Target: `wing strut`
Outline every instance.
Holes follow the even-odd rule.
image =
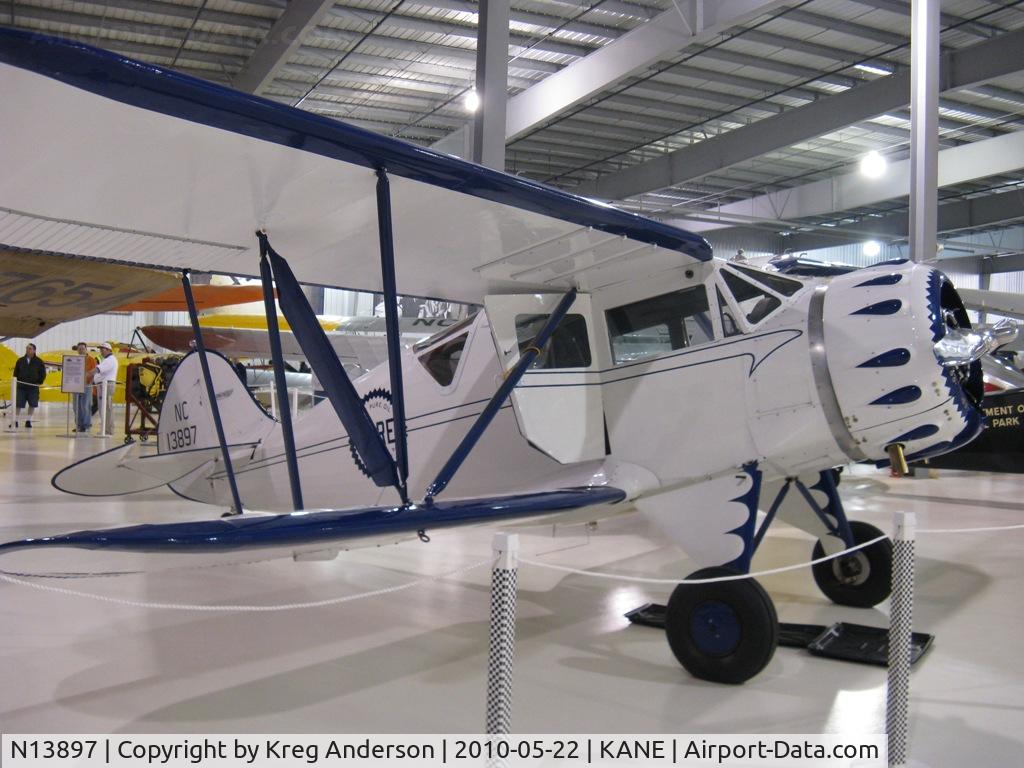
[[[263,297],[267,323],[276,391],[284,444],[286,461],[294,510],[300,510],[304,508],[291,416],[291,412],[287,397],[287,388],[277,314],[274,297],[272,271],[267,256],[269,245],[266,234],[261,231],[257,231],[261,254],[260,267]]]
[[[445,489],[521,378],[546,344],[576,298],[577,291],[573,287],[561,299],[549,317],[545,325],[522,354],[514,367],[508,371],[503,382],[452,454],[427,490],[425,502],[431,505],[434,497]]]
[[[182,284],[204,380],[207,395],[224,463],[233,502],[233,510],[235,514],[241,514],[243,509],[221,418],[216,394],[212,380],[191,286],[188,269],[182,272]]]
[[[345,429],[362,465],[362,469],[378,487],[392,486],[403,493],[395,463],[375,425],[365,408],[359,395],[345,371],[287,262],[274,250],[267,239],[266,248],[278,293],[279,304],[302,350],[324,387],[326,393]]]
[[[404,503],[408,502],[407,486],[408,468],[407,439],[396,286],[390,188],[386,169],[378,167],[376,189],[382,284],[384,295],[386,329],[395,439],[396,461],[399,485],[398,489]]]

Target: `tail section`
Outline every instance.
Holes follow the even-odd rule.
[[[198,353],[194,351],[183,358],[174,372],[161,409],[158,432],[158,449],[161,454],[216,447],[219,443]],[[227,444],[259,443],[274,429],[276,422],[253,397],[229,361],[219,354],[207,352],[211,377]]]
[[[197,352],[182,359],[171,380],[160,414],[158,433],[158,453],[152,453],[136,442],[118,446],[73,464],[59,471],[50,482],[65,493],[89,496],[106,496],[136,493],[167,485],[186,496],[210,503],[220,503],[223,495],[219,482],[213,479],[221,462],[221,452]],[[220,355],[208,353],[211,375],[232,462],[237,469],[250,461],[258,445],[274,430],[276,422],[253,398],[230,363]]]

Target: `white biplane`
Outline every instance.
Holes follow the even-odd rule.
[[[819,537],[816,552],[836,552],[878,536],[877,528],[846,520],[831,468],[852,461],[927,458],[972,440],[982,425],[979,350],[963,355],[968,319],[952,283],[932,267],[899,262],[823,279],[793,277],[721,262],[701,237],[542,185],[79,44],[2,29],[0,75],[6,116],[0,154],[0,242],[13,246],[178,270],[197,270],[273,279],[283,312],[330,399],[295,419],[276,422],[250,397],[225,359],[198,349],[177,368],[160,416],[158,454],[125,445],[62,470],[53,481],[62,490],[89,495],[137,491],[166,484],[183,497],[246,511],[229,518],[84,531],[6,544],[0,548],[68,547],[190,553],[285,545],[297,552],[341,549],[398,540],[442,527],[559,514],[590,520],[631,508],[647,515],[701,566],[695,578],[747,572],[768,527],[777,517]],[[777,646],[778,624],[772,601],[755,580],[679,585],[668,604],[667,636],[675,656],[694,676],[741,683],[765,667]],[[300,282],[383,292],[391,334],[389,362],[350,382],[298,287]],[[889,592],[889,544],[884,541],[814,568],[824,594],[843,605],[872,606]],[[481,305],[475,315],[408,350],[397,345],[396,285],[404,294]]]

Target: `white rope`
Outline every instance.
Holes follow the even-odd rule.
[[[280,554],[245,560],[230,560],[219,562],[179,566],[154,570],[91,571],[77,572],[52,571],[46,572],[29,572],[9,571],[0,569],[0,576],[8,576],[20,578],[49,579],[60,579],[69,580],[74,579],[105,578],[138,575],[166,575],[190,571],[259,564],[283,559]]]
[[[624,574],[613,574],[577,569],[535,561],[520,557],[519,561],[527,564],[559,571],[599,578],[612,579],[655,584],[700,584],[748,579],[800,569],[847,555],[887,539],[887,535],[882,535],[839,552],[806,562],[751,573],[699,579],[661,579],[642,577],[637,577]]]
[[[329,606],[353,601],[369,597],[380,596],[405,590],[420,585],[460,575],[492,562],[492,557],[467,566],[437,575],[426,577],[392,587],[388,587],[357,594],[306,602],[271,605],[221,605],[165,603],[131,600],[64,588],[46,584],[38,584],[8,575],[0,571],[0,581],[73,597],[81,597],[124,606],[153,609],[212,612],[217,611],[242,612],[272,612]]]
[[[966,533],[983,532],[1006,531],[1011,530],[1024,529],[1024,524],[1017,524],[1015,525],[998,526],[963,528],[941,529],[937,528],[933,529],[923,528],[916,529],[916,533],[933,534],[945,534]]]
[[[844,556],[889,538],[887,535],[882,535],[868,541],[833,554],[802,563],[749,573],[702,579],[662,579],[607,573],[572,568],[532,560],[520,557],[520,562],[538,567],[591,577],[654,584],[699,584],[739,580],[776,574],[801,569]],[[1024,524],[950,529],[917,529],[917,534],[950,534],[1003,531],[1024,529]]]

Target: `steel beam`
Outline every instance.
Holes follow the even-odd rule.
[[[948,233],[981,228],[1005,226],[1024,221],[1024,196],[1019,189],[989,195],[943,203],[937,207],[937,233]],[[907,212],[904,210],[878,217],[865,218],[859,222],[845,225],[836,231],[802,232],[791,235],[785,239],[785,246],[795,252],[804,251],[873,239],[892,241],[906,240],[909,233]]]
[[[882,114],[906,105],[910,95],[910,72],[906,71],[872,81],[842,93],[822,98],[817,101],[681,149],[649,162],[634,166],[581,185],[579,193],[606,199],[620,200],[636,194],[663,188],[713,173],[780,148],[789,146]],[[945,91],[969,86],[1024,69],[1024,27],[993,39],[944,55],[941,62],[940,89]]]
[[[913,0],[912,7],[911,57],[912,61],[910,186],[910,259],[919,262],[933,259],[936,252],[937,171],[938,167],[937,155],[939,72],[939,0]]]
[[[667,10],[646,24],[635,29],[510,100],[506,135],[509,140],[522,135],[556,114],[577,104],[650,65],[689,46],[711,40],[730,27],[746,22],[786,4],[773,0],[723,0],[713,3],[705,3],[700,0],[689,0]]]
[[[877,179],[868,179],[856,172],[821,180],[721,206],[706,214],[722,216],[723,224],[686,224],[684,214],[679,215],[679,223],[696,231],[705,231],[732,225],[736,220],[732,216],[772,221],[792,221],[814,216],[826,216],[909,195],[911,180],[910,160],[890,163],[884,177]],[[948,187],[990,177],[1024,170],[1024,130],[943,150],[938,153],[937,172],[937,188]]]
[[[471,158],[473,162],[503,171],[505,167],[505,130],[507,99],[509,26],[509,0],[481,0],[479,7],[479,21],[477,31],[477,63],[475,89],[481,102],[473,115]]]
[[[785,0],[719,0],[708,5],[701,0],[682,0],[679,4],[545,79],[509,100],[505,135],[507,141],[522,136],[558,113],[584,101],[612,85],[662,59],[677,53],[688,46],[710,41],[730,27],[746,22],[786,4]],[[464,140],[456,136],[448,139],[439,149],[451,151]]]
[[[292,0],[268,32],[242,69],[232,81],[232,86],[237,89],[256,94],[272,80],[281,67],[285,64],[323,17],[333,8],[334,0]]]

